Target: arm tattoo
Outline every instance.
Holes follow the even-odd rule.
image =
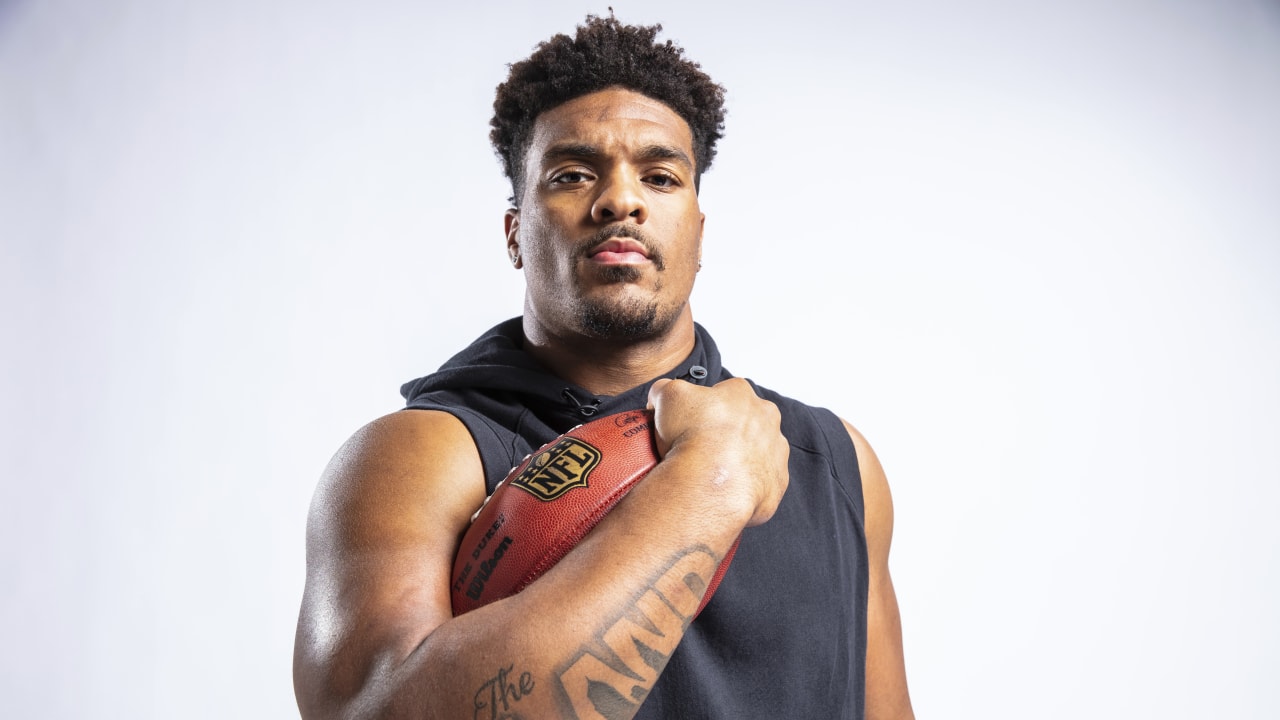
[[[708,547],[698,546],[680,553],[666,570],[636,598],[629,610],[597,635],[598,643],[580,648],[579,654],[557,673],[563,696],[567,700],[566,715],[584,720],[631,718],[654,684],[700,605],[702,597],[718,566],[719,560]]]
[[[514,665],[509,665],[504,668],[500,668],[495,676],[487,680],[476,692],[473,698],[473,720],[519,720],[519,716],[512,711],[512,705],[528,695],[534,688],[535,683],[530,672],[522,672],[517,679],[512,676]]]

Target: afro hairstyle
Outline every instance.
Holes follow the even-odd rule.
[[[578,26],[575,38],[561,33],[539,44],[529,58],[511,65],[508,79],[497,87],[490,139],[514,188],[512,202],[518,205],[524,189],[525,158],[537,117],[544,112],[576,98],[611,87],[624,87],[664,103],[687,123],[692,133],[695,165],[695,188],[699,185],[701,173],[709,169],[715,154],[715,143],[724,135],[724,88],[713,81],[671,41],[655,43],[662,25],[644,26],[625,25],[615,18],[588,15],[585,24]]]

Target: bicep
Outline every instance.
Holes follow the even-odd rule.
[[[306,583],[295,648],[295,684],[300,705],[324,708],[355,702],[377,669],[399,664],[435,629],[450,618],[449,578],[459,538],[484,496],[483,472],[475,446],[462,422],[444,412],[404,411],[377,420],[357,433],[335,456],[317,489],[308,522]]]
[[[845,426],[855,446],[862,483],[869,570],[867,649],[866,660],[866,717],[870,720],[914,718],[907,688],[902,642],[900,616],[888,563],[894,524],[894,510],[887,480],[878,458],[863,436],[845,421]]]

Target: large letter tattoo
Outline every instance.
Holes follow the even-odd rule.
[[[682,553],[656,581],[638,597],[630,611],[615,621],[598,636],[605,648],[583,647],[578,655],[559,673],[558,678],[573,712],[579,720],[631,718],[654,684],[699,606],[703,595],[718,566],[719,560],[708,548],[700,546]]]
[[[486,681],[476,692],[473,699],[473,717],[477,720],[484,718],[490,720],[501,720],[519,717],[511,711],[512,704],[519,701],[533,690],[535,684],[529,671],[521,673],[518,679],[512,678],[513,665],[509,665],[504,668],[500,668],[496,676]]]

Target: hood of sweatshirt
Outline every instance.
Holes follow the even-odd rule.
[[[599,416],[645,407],[650,384],[660,378],[682,379],[702,385],[712,385],[731,376],[721,366],[719,353],[708,332],[695,323],[695,347],[688,357],[672,369],[616,396],[599,396],[556,376],[523,350],[522,318],[517,317],[495,326],[445,363],[437,372],[403,384],[401,390],[408,408],[446,410],[458,415],[467,423],[480,445],[479,429],[466,415],[478,413],[497,434],[504,430],[518,436],[510,452],[528,452],[574,427]]]

